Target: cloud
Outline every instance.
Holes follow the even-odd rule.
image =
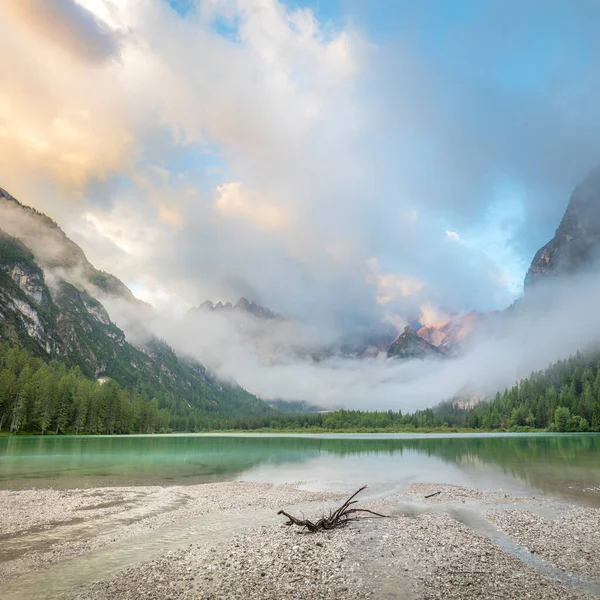
[[[536,51],[545,46],[530,2],[515,15],[501,2],[491,2],[490,14],[443,23],[448,34],[432,45],[422,33],[441,25],[417,3],[405,3],[416,26],[390,13],[399,33],[379,38],[356,18],[320,22],[310,10],[274,1],[231,0],[195,4],[183,15],[161,0],[82,0],[77,3],[48,3],[34,15],[14,1],[0,7],[0,108],[0,159],[6,167],[1,184],[18,198],[50,213],[85,249],[93,263],[118,275],[147,298],[155,298],[162,311],[182,311],[209,298],[235,299],[243,294],[281,313],[347,334],[375,329],[385,318],[400,322],[428,305],[449,312],[503,307],[513,301],[520,272],[538,246],[551,235],[573,184],[600,153],[597,116],[591,98],[597,97],[592,9],[570,11],[568,30],[551,21],[558,48],[577,48],[591,65],[586,71],[572,49],[565,59]],[[493,252],[475,235],[488,222],[501,223],[499,250]],[[508,255],[516,266],[507,279],[503,261]],[[511,203],[523,207],[505,214],[509,187]],[[458,230],[470,244],[459,243]]]
[[[464,243],[459,234],[453,231],[446,231],[446,235],[447,239],[453,242],[458,243]]]
[[[595,283],[587,281],[551,290],[554,305],[509,321],[489,320],[489,328],[462,359],[446,362],[399,362],[331,356],[318,362],[302,354],[331,347],[385,339],[389,322],[399,327],[419,315],[425,324],[438,324],[455,312],[502,308],[514,300],[519,272],[554,231],[573,186],[600,157],[600,123],[595,102],[599,91],[598,4],[556,2],[547,8],[547,28],[539,28],[539,3],[491,1],[485,11],[450,17],[410,0],[385,9],[393,34],[378,36],[351,13],[330,23],[319,21],[311,10],[271,0],[227,0],[194,4],[183,16],[163,0],[83,0],[76,2],[9,1],[0,7],[0,158],[4,167],[2,185],[19,199],[49,213],[83,247],[94,265],[114,273],[158,308],[147,327],[184,351],[264,397],[303,398],[329,405],[415,409],[465,390],[492,391],[598,337]],[[236,300],[242,294],[290,318],[266,331],[251,322],[181,318],[205,299]],[[128,308],[107,300],[110,314],[134,336],[141,335]],[[516,266],[508,279],[505,260]]]
[[[438,307],[429,305],[422,305],[418,321],[423,325],[429,327],[438,327],[444,324],[450,320],[450,316]]]
[[[217,187],[218,196],[215,202],[216,209],[225,216],[233,218],[240,218],[259,229],[280,230],[285,227],[285,217],[277,205],[263,202],[250,192],[243,189],[240,182],[222,184]]]
[[[377,291],[377,303],[383,305],[394,301],[399,297],[409,297],[417,294],[424,288],[424,283],[411,275],[381,274],[377,258],[373,258],[368,261],[370,272],[366,282],[375,284]]]
[[[76,2],[71,0],[6,0],[3,5],[5,13],[29,29],[36,35],[46,39],[66,53],[68,57],[94,63],[117,57],[119,48],[118,37],[105,24]]]
[[[0,159],[4,165],[3,185],[16,196],[27,197],[28,201],[43,206],[54,186],[63,191],[82,191],[89,179],[109,177],[114,172],[126,169],[134,145],[133,134],[128,128],[124,100],[115,81],[117,66],[107,59],[117,52],[114,40],[80,7],[69,2],[41,2],[26,0],[22,2],[6,2],[0,8],[0,78],[2,82],[0,93]]]

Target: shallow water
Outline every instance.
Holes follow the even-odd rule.
[[[200,435],[139,436],[94,436],[30,437],[20,436],[0,438],[0,490],[36,487],[77,488],[116,485],[174,485],[233,480],[276,482],[304,482],[308,489],[346,489],[352,485],[368,483],[371,496],[402,489],[414,482],[448,483],[518,494],[550,494],[600,505],[600,434],[535,434],[425,435]]]
[[[211,546],[215,546],[229,539],[235,534],[252,527],[280,524],[282,520],[273,509],[255,509],[251,511],[228,510],[210,513],[197,518],[182,520],[157,529],[152,529],[142,534],[119,541],[109,546],[50,566],[38,572],[28,573],[0,588],[0,599],[27,600],[56,598],[62,594],[101,578],[108,578],[127,567],[142,563],[201,540]],[[302,511],[316,510],[320,503],[304,503],[293,506],[289,510]],[[74,538],[68,528],[63,534],[65,539]],[[105,529],[111,525],[104,519],[101,526]],[[49,535],[42,533],[40,539],[45,539]],[[166,507],[160,506],[161,510],[167,511]]]

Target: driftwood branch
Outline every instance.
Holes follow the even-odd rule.
[[[358,513],[367,513],[378,517],[387,518],[388,516],[366,509],[355,508],[352,506],[359,501],[353,499],[368,486],[363,486],[351,496],[336,511],[330,512],[328,516],[323,516],[315,522],[305,519],[299,519],[282,510],[276,514],[283,515],[289,520],[284,523],[286,525],[296,525],[311,532],[315,532],[321,530],[328,530],[346,526],[348,522],[358,520]]]
[[[428,499],[436,496],[441,494],[441,491],[437,491],[435,492],[424,496],[425,499]]]

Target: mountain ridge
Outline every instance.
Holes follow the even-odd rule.
[[[46,360],[60,360],[70,367],[77,366],[90,379],[107,376],[128,389],[143,385],[158,394],[185,401],[189,407],[215,413],[237,407],[241,414],[260,414],[271,410],[266,404],[235,384],[221,382],[202,365],[193,359],[180,357],[163,341],[151,336],[142,344],[135,345],[129,342],[124,332],[112,321],[101,300],[105,296],[121,299],[137,306],[149,306],[135,298],[127,286],[116,277],[94,268],[81,249],[47,216],[22,204],[5,191],[0,190],[0,339],[21,347]]]
[[[235,303],[218,301],[216,304],[209,300],[205,300],[199,307],[190,309],[192,314],[197,311],[216,312],[224,312],[235,311],[252,315],[259,318],[268,320],[275,319],[283,319],[283,317],[264,306],[249,300],[243,296]]]

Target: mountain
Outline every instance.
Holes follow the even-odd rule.
[[[54,221],[42,213],[22,204],[0,187],[0,227],[7,233],[19,239],[33,254],[40,267],[48,271],[58,271],[58,279],[68,279],[92,289],[92,293],[101,294],[124,299],[142,306],[148,306],[133,295],[126,285],[113,275],[97,269],[88,261],[82,249],[70,239],[66,235]]]
[[[183,401],[190,408],[218,414],[262,414],[270,410],[267,405],[238,386],[220,381],[203,366],[194,360],[179,356],[164,342],[148,335],[143,343],[132,344],[121,329],[112,321],[102,301],[111,298],[131,303],[142,312],[152,308],[135,298],[125,284],[111,274],[96,269],[87,259],[81,248],[66,236],[56,223],[41,213],[23,205],[5,191],[0,189],[0,340],[26,349],[34,356],[62,361],[67,367],[77,367],[90,379],[110,378],[129,390],[142,386],[152,395]]]
[[[600,166],[592,171],[582,183],[576,186],[554,237],[536,253],[524,280],[525,294],[541,281],[553,277],[574,275],[597,264],[600,258]],[[475,311],[461,315],[450,316],[448,320],[426,326],[416,321],[410,323],[417,335],[446,355],[455,356],[463,352],[476,337],[484,337],[503,325],[505,321],[523,312],[525,305],[522,298],[503,311],[483,312]],[[392,349],[397,344],[401,347],[408,342],[400,337],[389,351],[396,352]]]
[[[221,303],[223,302],[218,302],[215,304],[209,300],[204,301],[199,308],[193,309],[191,312],[200,310],[210,312],[228,312],[235,311],[239,313],[248,314],[252,315],[261,319],[281,319],[282,317],[272,311],[268,308],[253,302],[243,297],[241,297],[233,306],[231,302]]]
[[[577,185],[572,194],[565,213],[553,238],[537,252],[526,275],[525,282],[526,290],[545,278],[559,276],[574,275],[597,262],[600,257],[600,167],[596,167],[581,184]]]
[[[450,356],[456,356],[466,349],[475,336],[479,334],[490,321],[492,317],[492,313],[484,313],[476,311],[456,315],[451,315],[447,320],[427,326],[418,325],[415,333],[437,348],[443,353]]]
[[[387,353],[388,357],[404,359],[413,359],[440,358],[446,355],[437,347],[431,344],[417,334],[411,326],[406,326],[403,332],[390,347]]]

